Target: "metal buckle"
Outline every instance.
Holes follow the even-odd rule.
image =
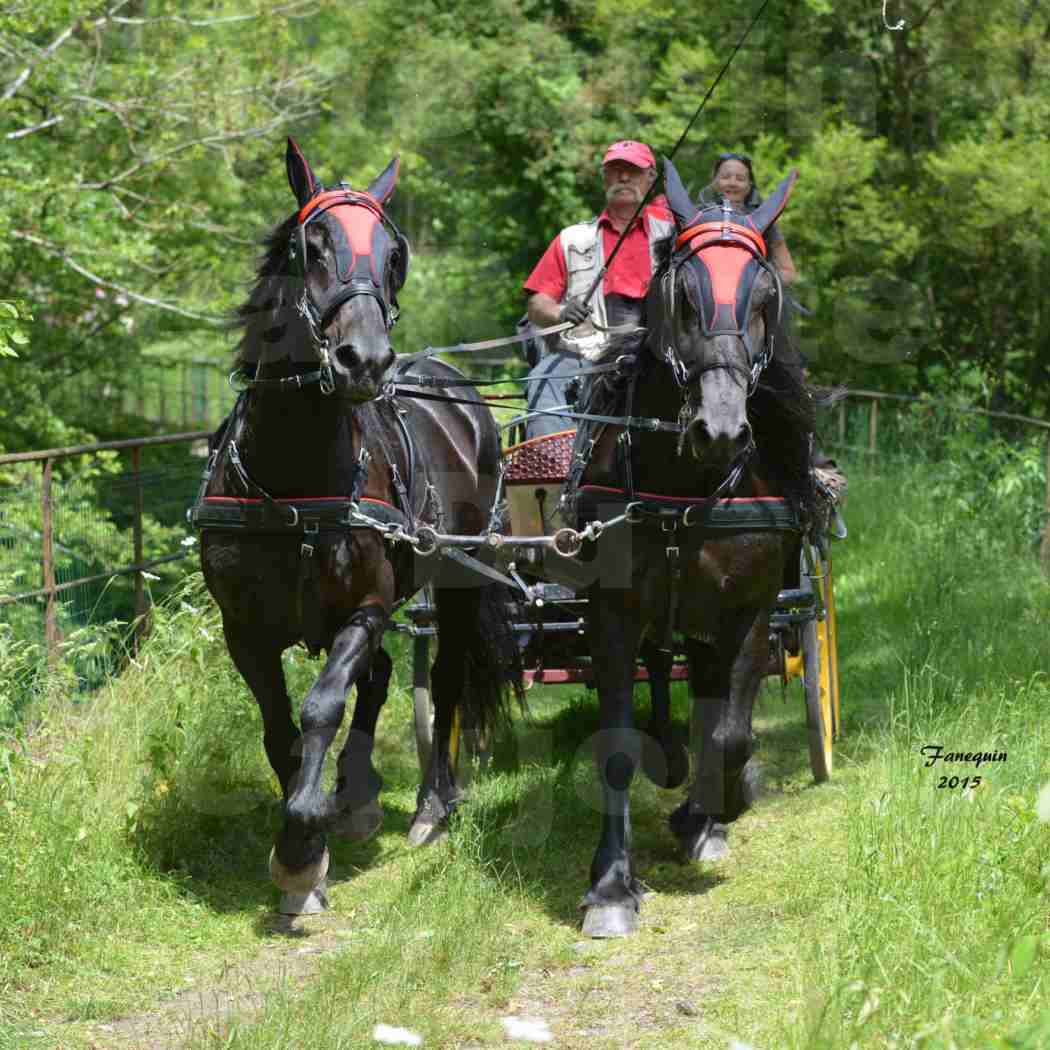
[[[307,558],[313,557],[316,549],[315,544],[306,542],[306,538],[313,538],[318,536],[319,532],[319,523],[315,521],[312,523],[305,523],[303,529],[304,540],[301,544],[300,549],[300,556]]]

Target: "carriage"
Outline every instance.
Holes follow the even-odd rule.
[[[833,573],[828,529],[802,549],[796,585],[782,589],[770,617],[768,678],[779,679],[786,696],[789,687],[800,682],[807,724],[810,765],[815,782],[828,781],[833,769],[833,741],[839,736],[841,715]],[[583,627],[587,600],[573,587],[557,554],[547,573],[538,549],[509,546],[503,549],[502,567],[516,578],[526,601],[514,604],[515,626],[522,652],[526,687],[576,685],[593,688],[594,676]],[[506,426],[507,433],[519,438],[504,450],[504,483],[510,531],[514,537],[548,536],[563,525],[557,510],[568,472],[575,433],[572,429],[527,439],[520,419]],[[426,589],[404,611],[404,619],[392,622],[387,630],[411,637],[414,732],[421,769],[429,762],[433,723],[430,683],[432,641],[437,633],[432,593]],[[680,639],[666,673],[670,682],[688,679],[688,653]],[[468,731],[470,752],[483,760],[487,754],[486,744]],[[634,681],[649,684],[651,673],[640,655]],[[457,757],[463,745],[463,730],[457,724],[455,746]]]

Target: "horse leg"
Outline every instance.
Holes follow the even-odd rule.
[[[393,663],[386,650],[380,647],[374,655],[368,676],[358,680],[356,688],[357,695],[350,730],[338,760],[337,794],[348,812],[332,826],[332,833],[357,842],[373,836],[382,825],[382,809],[377,799],[383,782],[372,762],[376,726],[380,711],[387,698]]]
[[[654,753],[651,747],[643,748],[642,767],[648,779],[659,787],[669,789],[679,787],[688,776],[689,766],[688,752],[684,744],[674,733],[670,715],[670,686],[673,654],[661,649],[647,637],[641,642],[640,655],[648,672],[651,701],[651,718],[647,731],[662,751]]]
[[[323,765],[328,750],[342,722],[346,695],[353,684],[370,665],[381,638],[386,615],[378,605],[368,605],[354,613],[347,624],[336,633],[324,668],[303,702],[300,718],[302,729],[302,759],[298,781],[285,806],[285,824],[271,857],[270,870],[275,883],[287,893],[307,893],[322,882],[327,872],[329,859],[324,832],[343,812],[345,805],[335,792],[326,795],[322,783]]]
[[[466,659],[468,642],[465,627],[476,620],[480,604],[480,592],[477,587],[435,592],[438,611],[438,652],[431,670],[431,692],[434,709],[433,738],[430,761],[418,791],[416,812],[408,834],[409,845],[414,847],[435,842],[446,836],[448,816],[463,796],[457,786],[451,759],[451,737],[455,710],[467,686]]]
[[[753,750],[752,723],[753,704],[768,664],[768,614],[751,611],[725,614],[725,622],[713,652],[729,656],[691,669],[693,744],[696,773],[687,800],[669,816],[671,831],[679,838],[687,859],[710,861],[721,859],[728,853],[727,825],[749,807],[755,794],[755,768],[750,762]]]
[[[281,657],[284,646],[277,642],[269,644],[259,639],[257,631],[224,617],[223,625],[227,648],[236,667],[251,691],[259,707],[264,722],[264,745],[268,759],[281,785],[283,797],[287,800],[300,766],[299,747],[300,732],[291,715],[291,707]]]
[[[635,618],[604,603],[607,597],[595,588],[589,596],[587,624],[589,641],[600,704],[600,730],[595,739],[594,753],[603,796],[602,831],[590,870],[591,885],[581,904],[585,910],[583,932],[593,938],[624,937],[636,931],[642,890],[631,871],[629,791],[640,749],[640,740],[633,727],[634,658],[638,648],[639,634]]]

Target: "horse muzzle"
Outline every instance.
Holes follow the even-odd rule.
[[[388,341],[379,346],[350,341],[337,346],[331,355],[336,391],[339,395],[358,403],[370,400],[378,396],[385,380],[395,362],[396,356]]]
[[[746,419],[711,420],[698,415],[689,425],[686,432],[686,439],[695,460],[704,466],[717,467],[727,466],[745,451],[753,442],[752,430]]]

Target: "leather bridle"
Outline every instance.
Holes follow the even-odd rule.
[[[731,220],[732,209],[724,202],[721,207],[721,221],[692,223],[676,238],[676,246],[667,269],[660,277],[660,293],[663,304],[667,337],[663,356],[686,401],[697,400],[699,378],[707,372],[720,369],[744,372],[747,378],[747,398],[753,394],[762,373],[773,356],[775,332],[781,320],[783,297],[782,281],[776,268],[766,259],[766,243],[757,231]],[[689,368],[681,358],[676,298],[679,275],[704,249],[729,245],[744,249],[772,279],[775,287],[776,316],[773,324],[767,315],[765,326],[765,337],[761,351],[756,355],[747,326],[753,289],[749,293],[744,316],[744,326],[719,326],[716,315],[709,326],[699,303],[696,312],[702,337],[707,340],[720,336],[731,336],[743,343],[748,368],[726,361],[702,363],[699,368]]]
[[[373,214],[394,239],[395,250],[402,279],[407,269],[409,253],[408,240],[385,214],[380,203],[366,193],[354,191],[343,183],[338,189],[319,193],[300,210],[297,223],[289,238],[288,256],[292,269],[303,279],[303,292],[294,306],[307,325],[314,348],[320,360],[320,370],[305,377],[299,377],[296,387],[302,386],[304,381],[319,381],[322,394],[332,394],[335,388],[329,351],[329,341],[323,332],[336,313],[349,299],[366,294],[378,301],[387,330],[391,330],[400,315],[395,291],[391,291],[389,301],[384,289],[373,280],[352,275],[321,311],[309,291],[307,280],[307,260],[306,227],[328,212],[341,207],[364,207]],[[271,383],[287,384],[285,380],[252,380],[249,385],[265,385]]]

